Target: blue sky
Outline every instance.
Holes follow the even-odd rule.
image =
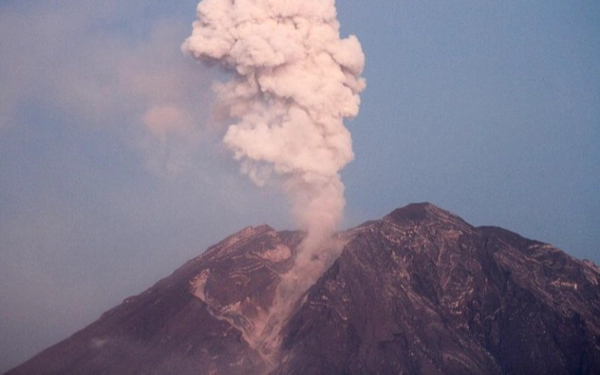
[[[0,370],[4,371],[88,324],[128,296],[139,293],[212,244],[246,226],[267,223],[278,229],[293,228],[288,201],[276,186],[256,187],[244,176],[220,142],[223,131],[210,109],[214,99],[210,86],[223,73],[203,66],[181,54],[180,45],[190,32],[197,1],[76,1],[0,1],[0,301]],[[358,117],[346,123],[352,134],[356,159],[342,171],[347,203],[344,228],[383,216],[395,208],[413,202],[428,201],[453,212],[475,225],[496,225],[556,246],[574,256],[600,262],[600,58],[600,3],[593,1],[531,1],[523,2],[350,0],[337,2],[342,35],[357,34],[365,53],[367,85]]]

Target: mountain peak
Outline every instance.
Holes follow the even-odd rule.
[[[394,210],[383,218],[384,221],[391,221],[399,224],[408,222],[412,223],[416,223],[428,221],[432,222],[449,223],[467,229],[474,229],[471,225],[467,223],[461,218],[450,212],[440,208],[433,204],[428,202],[424,202],[420,203],[413,203]]]
[[[552,246],[494,227],[473,227],[455,215],[427,202],[400,207],[381,219],[344,232],[342,253],[293,301],[279,299],[292,284],[285,282],[291,274],[304,281],[316,270],[296,268],[303,234],[296,231],[277,231],[266,225],[246,228],[224,239],[140,295],[127,299],[88,327],[37,355],[7,374],[147,373],[152,374],[261,374],[382,373],[475,374],[536,373],[585,374],[600,373],[600,269],[593,264],[577,261]]]
[[[424,219],[431,215],[438,217],[448,215],[455,216],[448,212],[438,207],[431,203],[427,202],[423,202],[419,203],[412,203],[402,207],[396,209],[384,217],[394,220],[399,221],[409,220],[414,221],[419,221]]]

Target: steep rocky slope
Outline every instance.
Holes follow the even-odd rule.
[[[396,210],[382,220],[368,223],[350,231],[351,240],[346,246],[343,254],[309,292],[306,301],[285,327],[281,373],[392,373],[459,374],[522,373],[527,374],[600,373],[600,294],[598,269],[591,264],[577,261],[549,245],[525,239],[504,229],[490,227],[474,228],[459,218],[428,204],[420,204]]]
[[[267,226],[247,228],[217,244],[141,294],[106,312],[99,320],[65,340],[49,348],[8,373],[12,374],[79,374],[83,373],[140,374],[257,374],[412,373],[435,374],[600,374],[600,271],[593,263],[576,260],[550,245],[530,240],[498,227],[474,227],[446,211],[426,203],[399,208],[385,217],[339,234],[337,241],[343,244],[343,252],[297,302],[282,299],[280,284],[291,272],[303,234],[289,231],[278,232]]]

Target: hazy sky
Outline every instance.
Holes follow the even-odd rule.
[[[274,185],[258,188],[251,183],[219,141],[225,131],[211,111],[211,82],[223,76],[216,68],[208,69],[180,53],[180,44],[190,33],[197,1],[52,1],[0,0],[0,348],[0,373],[97,319],[103,311],[144,290],[213,243],[246,226],[267,223],[280,230],[293,228],[285,196]],[[356,160],[343,170],[347,204],[344,228],[383,216],[395,208],[413,202],[428,201],[453,212],[475,225],[496,225],[554,245],[577,257],[600,261],[600,3],[596,1],[439,1],[345,0],[337,3],[343,36],[357,34],[366,56],[366,85],[359,117],[346,123],[352,133]]]

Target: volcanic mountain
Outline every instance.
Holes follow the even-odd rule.
[[[335,241],[341,252],[295,299],[281,292],[301,250],[303,232],[277,231],[266,225],[246,228],[213,246],[141,294],[125,299],[123,303],[103,314],[97,321],[7,373],[12,374],[393,374],[600,374],[600,269],[590,261],[580,261],[547,244],[530,240],[502,228],[472,226],[456,216],[425,202],[398,209],[379,220],[371,221],[337,235]]]

